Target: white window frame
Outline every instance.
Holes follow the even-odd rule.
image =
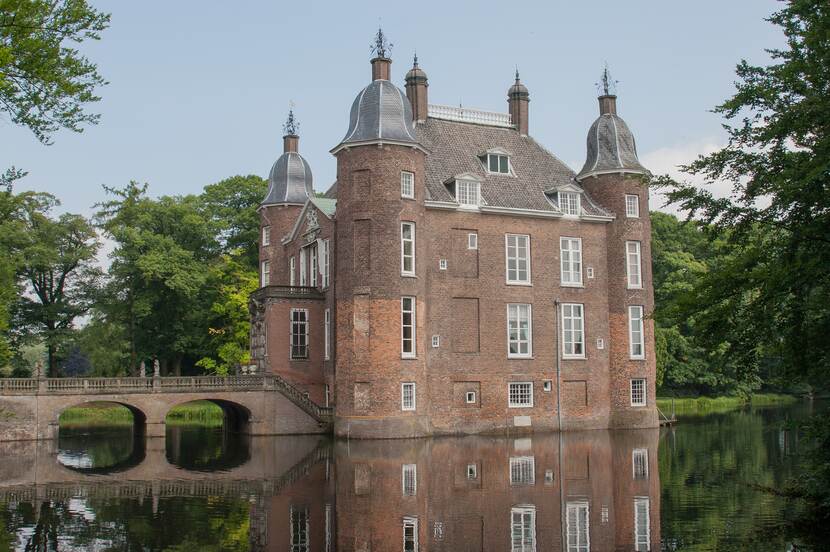
[[[289,280],[290,286],[296,286],[296,257],[292,256],[289,260]]]
[[[262,234],[261,238],[262,246],[265,247],[270,245],[270,236],[271,226],[267,225],[262,227]]]
[[[403,518],[403,548],[404,552],[407,552],[407,530],[410,530],[411,538],[410,542],[412,546],[408,549],[414,552],[419,551],[418,534],[418,521],[417,517],[407,516]]]
[[[510,156],[504,153],[487,153],[486,168],[488,173],[493,174],[498,174],[511,175],[511,169]],[[496,158],[496,169],[495,171],[491,169],[491,158]],[[502,170],[502,160],[504,160],[504,168],[507,170]]]
[[[401,411],[416,411],[416,382],[403,382],[401,385]],[[407,397],[407,390],[411,390],[411,396]],[[411,401],[407,400],[411,398]]]
[[[534,405],[533,386],[533,382],[527,381],[508,382],[508,408],[532,408]],[[528,386],[529,394],[528,398],[529,403],[514,401],[513,386]],[[515,394],[517,399],[523,398],[522,396],[526,393],[518,390]]]
[[[328,288],[330,284],[330,239],[324,239],[319,241],[320,251],[320,261],[321,287],[324,289]]]
[[[417,329],[416,306],[416,298],[413,296],[405,296],[401,298],[401,354],[402,358],[417,358]],[[407,327],[411,328],[411,336],[408,340],[405,336],[405,330]],[[406,323],[405,319],[408,314],[410,317],[410,324]],[[412,350],[407,350],[406,343],[411,342],[409,348]],[[407,308],[407,302],[409,302],[409,308]]]
[[[567,552],[590,552],[590,509],[588,501],[566,502],[566,542]],[[580,517],[584,522],[584,524],[580,522]]]
[[[480,189],[480,182],[475,180],[461,179],[457,179],[455,183],[455,197],[456,201],[460,206],[471,207],[479,207],[481,202]]]
[[[476,233],[468,233],[468,242],[467,249],[470,250],[477,250],[478,248],[478,234]]]
[[[473,480],[477,479],[477,464],[473,463],[474,464],[468,464],[467,467],[467,479],[469,480]]]
[[[639,205],[639,196],[635,194],[625,194],[625,209],[627,218],[640,218]]]
[[[316,246],[309,247],[310,253],[310,284],[313,288],[317,286],[318,276],[318,250]]]
[[[414,173],[407,171],[401,171],[401,197],[407,199],[414,199],[415,195],[415,182]]]
[[[585,358],[585,344],[586,340],[584,327],[585,313],[584,305],[577,303],[562,303],[561,308],[562,344],[562,357],[568,359],[580,359]],[[574,310],[577,306],[579,310],[579,316],[574,316]],[[578,345],[582,352],[576,353],[577,345]],[[566,322],[570,322],[571,329],[567,328]],[[578,322],[578,327],[575,326],[576,322]],[[578,335],[579,341],[575,340]]]
[[[297,509],[292,506],[290,510],[290,552],[308,552],[310,549],[310,516],[307,508],[301,509]],[[297,524],[297,530],[294,529]],[[295,513],[296,514],[296,523],[295,520]]]
[[[308,282],[307,273],[307,258],[308,254],[306,248],[301,248],[299,254],[299,286],[307,286]]]
[[[578,217],[581,213],[581,194],[578,192],[558,191],[557,201],[558,206],[563,215],[570,217]],[[566,204],[568,208],[564,208]]]
[[[440,259],[439,262],[439,270],[440,270],[444,271],[448,269],[448,263],[447,259]]]
[[[507,307],[507,354],[508,358],[532,358],[533,353],[532,344],[532,304],[509,303]],[[526,339],[521,339],[522,324],[523,320],[527,325],[526,330],[527,334]],[[512,352],[511,350],[514,343],[518,352]],[[526,346],[526,351],[522,352],[522,345]],[[524,321],[522,311],[525,311]]]
[[[432,348],[439,348],[440,346],[440,336],[438,335],[433,335],[432,338]]]
[[[401,241],[401,276],[415,276],[416,258],[416,226],[414,222],[408,221],[402,221],[400,237]],[[411,261],[411,267],[407,270],[406,265],[408,260]],[[405,237],[405,228],[409,230],[409,237]],[[407,253],[407,247],[411,248],[411,252]]]
[[[532,505],[519,505],[511,508],[510,517],[510,532],[511,552],[536,552],[536,508]]]
[[[567,287],[583,287],[582,265],[582,238],[560,237],[560,285]]]
[[[270,285],[270,260],[265,260],[261,262],[261,287],[265,287]]]
[[[531,486],[535,485],[535,456],[522,456],[520,457],[509,457],[509,480],[511,486]]]
[[[643,287],[642,280],[641,244],[642,243],[638,241],[626,241],[626,262],[627,284],[628,289],[640,289]]]
[[[289,352],[291,360],[307,360],[309,357],[309,309],[293,308],[290,311],[290,333]],[[304,349],[304,356],[299,354],[295,355],[295,347]],[[301,338],[302,344],[295,345],[294,339],[295,335]],[[295,320],[295,313],[304,315],[302,320]],[[295,333],[295,325],[303,331]]]
[[[648,449],[642,448],[637,448],[632,450],[632,477],[636,480],[646,480],[649,478],[648,459]]]
[[[645,378],[632,378],[630,381],[630,405],[633,407],[642,407],[647,406],[647,382]],[[641,389],[634,389],[637,387],[641,387]],[[641,397],[637,396],[641,394]]]
[[[466,391],[465,394],[465,400],[466,404],[475,404],[477,403],[476,392],[474,391]]]
[[[650,541],[650,501],[649,497],[634,497],[634,542],[635,546],[634,550],[638,552],[647,552],[651,550]]]
[[[417,464],[402,464],[402,476],[401,480],[402,490],[402,496],[417,496]]]
[[[640,360],[645,359],[644,327],[643,314],[644,311],[643,306],[635,305],[628,307],[629,315],[629,353],[631,359]],[[639,353],[637,350],[639,347]]]
[[[329,308],[324,309],[324,360],[330,360],[330,352],[331,330],[331,312]]]
[[[505,235],[505,259],[506,283],[509,285],[531,285],[531,244],[530,235],[526,234],[515,234],[509,233]],[[521,271],[519,264],[523,259],[526,265],[525,269],[526,275],[525,279],[520,279]],[[511,278],[511,274],[510,263],[512,258],[515,261],[514,278]],[[521,240],[524,240],[524,248],[519,245]],[[514,254],[511,258],[511,249],[514,249]],[[524,258],[519,253],[524,252]],[[511,246],[511,240],[515,243]]]

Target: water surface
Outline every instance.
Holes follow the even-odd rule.
[[[384,441],[334,441],[317,436],[263,438],[197,428],[171,428],[165,439],[147,439],[126,427],[64,430],[58,442],[0,443],[0,550],[307,551],[530,551],[723,550],[783,551],[793,549],[784,524],[799,512],[799,505],[760,488],[781,486],[796,468],[799,440],[789,422],[804,418],[814,406],[805,405],[738,411],[683,419],[674,429],[633,431],[598,431],[513,438],[474,437]]]

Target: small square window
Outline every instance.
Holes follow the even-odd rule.
[[[440,259],[439,262],[439,270],[447,270],[448,266],[448,262],[447,259]]]
[[[639,218],[639,195],[631,195],[627,194],[625,197],[626,217],[631,218]]]
[[[473,480],[477,479],[477,464],[468,464],[467,467],[467,479],[469,480]]]
[[[414,199],[414,174],[406,171],[401,171],[401,197],[403,198]]]
[[[533,406],[533,386],[532,382],[511,382],[509,385],[509,407],[514,408],[528,408]]]
[[[438,335],[433,335],[432,338],[432,347],[437,349],[440,345],[440,336]]]
[[[543,385],[543,390],[546,392],[550,392],[552,389],[552,381],[550,380],[544,380]]]
[[[467,404],[474,404],[477,402],[476,399],[476,392],[474,391],[467,391],[466,394],[465,399]]]
[[[554,475],[553,470],[549,469],[545,471],[545,476],[544,481],[545,485],[552,485],[554,481]]]
[[[478,237],[476,233],[469,233],[468,236],[468,244],[467,248],[471,250],[479,249],[478,248]]]
[[[594,279],[594,271],[593,267],[587,267],[586,271],[588,280],[589,279]]]
[[[596,347],[599,351],[600,350],[604,349],[604,339],[602,338],[597,338],[596,343]]]

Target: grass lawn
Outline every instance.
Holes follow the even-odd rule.
[[[674,398],[674,408],[676,414],[687,414],[706,413],[729,410],[742,407],[749,404],[756,406],[766,406],[790,404],[797,402],[799,398],[792,395],[770,394],[754,394],[750,398],[738,397],[717,397],[713,398],[707,397],[687,398]],[[672,406],[672,398],[657,398],[657,407],[667,416],[671,416]]]
[[[133,416],[129,409],[119,404],[100,402],[92,402],[64,410],[59,419],[60,427],[73,428],[92,427],[133,426]],[[170,426],[177,426],[194,425],[206,427],[222,427],[224,416],[222,409],[215,404],[208,401],[194,401],[174,407],[167,415],[166,424]]]

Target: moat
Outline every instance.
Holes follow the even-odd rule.
[[[677,426],[660,430],[598,431],[517,437],[479,437],[370,441],[333,441],[322,436],[250,437],[215,429],[179,427],[169,429],[165,438],[147,438],[126,427],[62,430],[58,441],[0,443],[0,551],[62,550],[291,551],[511,551],[728,550],[787,551],[792,541],[781,527],[798,512],[798,504],[759,488],[780,487],[796,468],[800,437],[790,424],[825,406],[820,403],[800,403],[795,406],[741,410],[682,418]]]

